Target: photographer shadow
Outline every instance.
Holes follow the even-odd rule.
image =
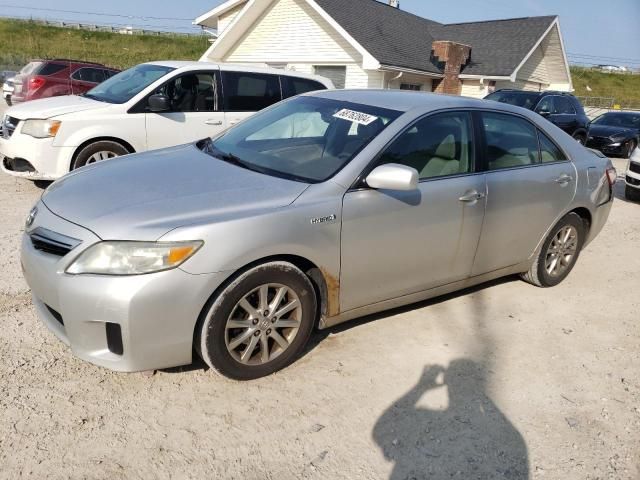
[[[437,366],[426,366],[418,384],[386,410],[376,423],[373,432],[373,438],[382,450],[386,459],[395,463],[390,480],[425,479],[435,480],[457,478],[466,480],[483,479],[504,479],[523,480],[529,478],[527,447],[523,438],[485,392],[485,372],[481,365],[469,359],[459,359],[453,361],[448,368]]]

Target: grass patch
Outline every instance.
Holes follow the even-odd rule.
[[[122,69],[141,63],[154,60],[198,60],[210,45],[206,36],[154,35],[129,35],[45,26],[34,22],[2,19],[0,23],[0,65],[7,67],[21,67],[33,58],[69,58],[96,62]]]
[[[607,73],[585,68],[571,67],[572,77],[576,95],[584,97],[610,97],[615,99],[615,103],[623,106],[640,108],[640,75]],[[587,90],[588,85],[592,91]]]

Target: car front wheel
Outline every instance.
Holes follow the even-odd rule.
[[[74,170],[81,167],[127,154],[130,153],[124,146],[117,142],[105,140],[106,141],[98,141],[85,146],[77,155],[73,162],[71,170]]]
[[[584,134],[578,133],[573,136],[573,137],[576,141],[582,145],[585,145],[586,143],[586,137]]]
[[[296,359],[304,348],[312,332],[316,316],[316,299],[314,287],[308,277],[294,265],[284,262],[271,262],[253,268],[241,274],[208,303],[196,333],[196,349],[204,361],[212,368],[223,375],[236,380],[250,380],[271,374],[286,367]]]
[[[584,223],[581,217],[574,213],[569,213],[560,220],[552,229],[540,248],[536,253],[535,259],[528,272],[522,275],[523,280],[539,287],[550,287],[558,285],[567,277],[577,262],[585,237],[586,231]]]

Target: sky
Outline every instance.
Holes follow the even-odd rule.
[[[640,0],[610,0],[606,3],[599,0],[458,0],[447,2],[431,0],[401,0],[401,9],[443,23],[453,23],[504,18],[544,15],[559,15],[561,28],[570,61],[574,63],[625,65],[640,70]],[[0,16],[44,18],[48,19],[119,26],[128,25],[141,28],[197,33],[197,28],[190,24],[194,18],[220,4],[221,0],[153,0],[111,0],[107,2],[80,0],[0,0]]]

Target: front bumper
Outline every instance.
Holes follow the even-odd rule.
[[[227,273],[192,275],[178,269],[146,275],[123,277],[88,275],[76,276],[65,274],[64,270],[79,253],[101,239],[91,232],[53,215],[40,201],[36,220],[22,238],[21,259],[25,278],[32,290],[33,300],[38,316],[55,335],[69,347],[76,356],[97,365],[118,371],[139,371],[172,367],[192,363],[194,329],[198,318],[210,295],[228,277]],[[81,244],[69,253],[61,257],[35,248],[28,234],[38,226],[80,240]]]
[[[632,162],[627,170],[625,177],[625,184],[630,187],[640,189],[640,163],[634,163]]]
[[[618,156],[625,154],[625,144],[623,141],[620,145],[614,146],[610,144],[605,144],[601,142],[595,142],[591,140],[587,140],[586,147],[598,150],[607,155]]]
[[[0,137],[0,167],[2,171],[10,175],[35,180],[54,180],[69,172],[71,161],[75,148],[53,146],[54,138],[39,139],[20,133],[22,121],[11,137],[7,138]],[[18,164],[23,166],[25,161],[32,166],[32,171],[20,171],[12,166]]]

